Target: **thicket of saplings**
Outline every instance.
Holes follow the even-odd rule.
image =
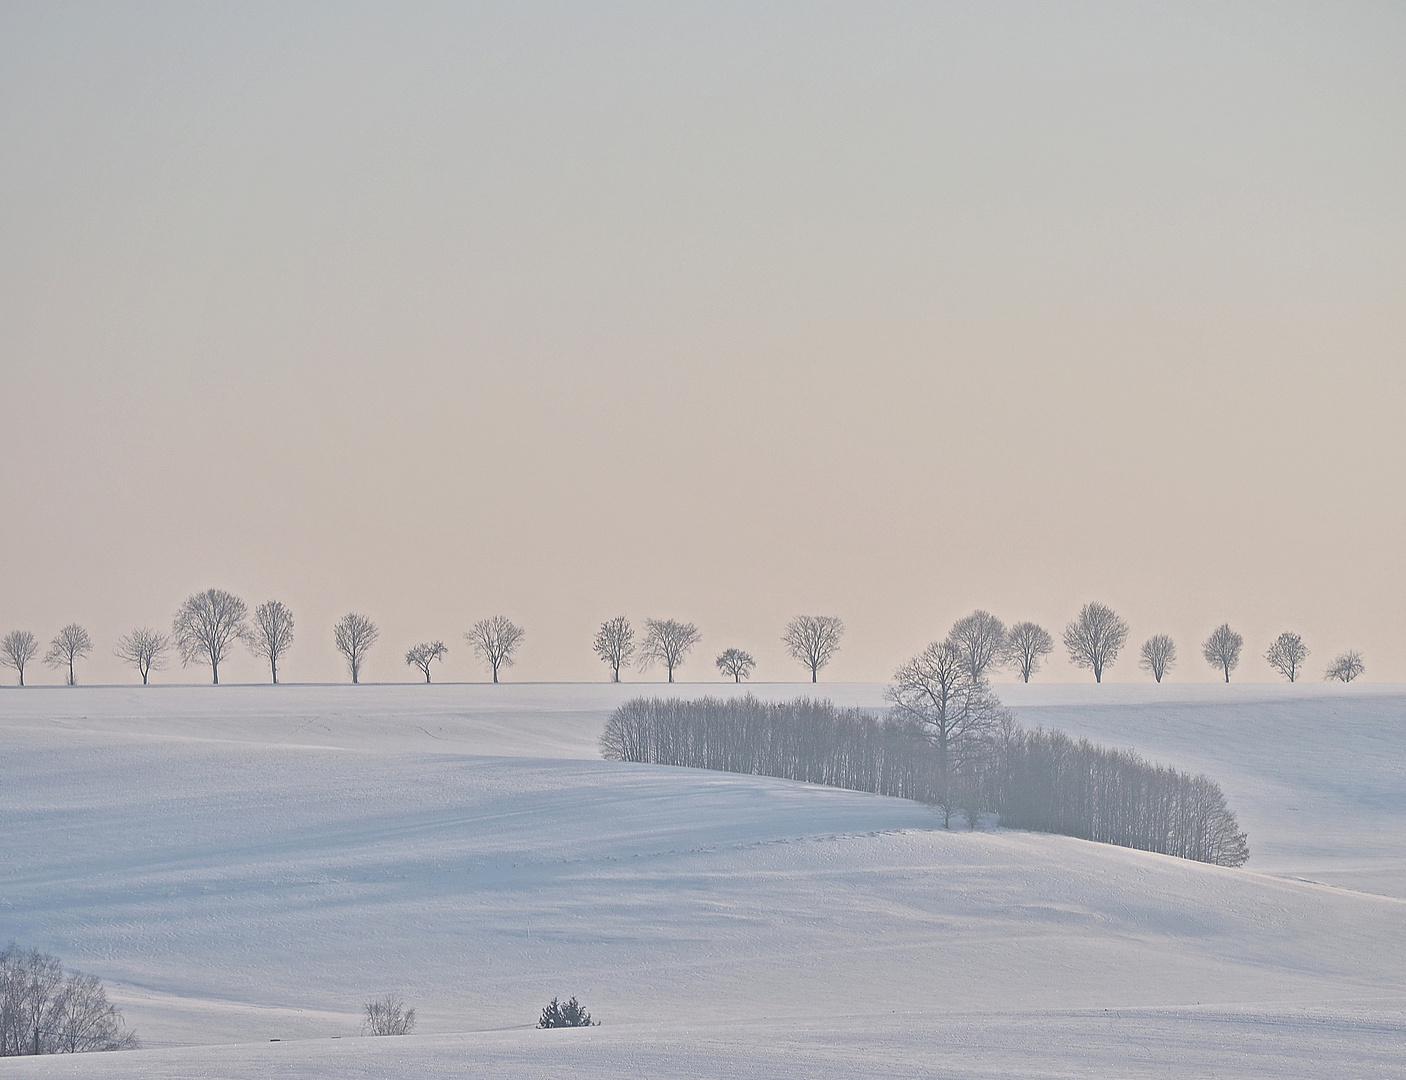
[[[601,739],[602,755],[613,760],[682,766],[785,778],[923,801],[938,807],[949,825],[956,810],[975,828],[982,813],[995,813],[1002,825],[1071,836],[1227,866],[1241,866],[1249,856],[1247,841],[1219,786],[1211,779],[1152,764],[1136,753],[1106,748],[1053,731],[1023,729],[986,694],[968,695],[964,701],[950,699],[950,715],[925,723],[899,705],[887,717],[811,699],[769,704],[755,698],[690,700],[637,698],[619,707],[609,719]]]
[[[120,1012],[108,1002],[102,983],[95,977],[64,971],[58,958],[35,950],[22,950],[12,941],[0,954],[0,1056],[16,1056],[122,1050],[138,1047],[136,1033],[125,1029]]]

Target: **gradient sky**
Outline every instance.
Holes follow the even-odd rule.
[[[1242,680],[1274,678],[1259,656],[1281,629],[1304,634],[1312,677],[1343,647],[1363,650],[1371,680],[1406,680],[1406,454],[1406,7],[1399,4],[197,5],[8,3],[0,15],[0,629],[85,624],[97,645],[81,681],[129,681],[110,648],[133,625],[166,626],[183,596],[210,585],[291,605],[299,623],[287,680],[344,679],[329,628],[348,609],[368,613],[383,629],[363,678],[410,680],[404,649],[430,637],[451,645],[441,679],[482,678],[460,635],[479,616],[505,612],[528,629],[514,679],[601,679],[589,639],[614,614],[694,619],[704,640],[682,677],[715,679],[711,658],[728,645],[753,651],[761,680],[800,677],[778,640],[793,613],[838,614],[849,629],[831,679],[877,680],[975,606],[1059,630],[1084,600],[1101,599],[1128,617],[1133,645],[1107,677],[1143,680],[1131,653],[1150,633],[1171,632],[1182,651],[1173,679],[1213,680],[1198,643],[1225,619],[1247,636]],[[261,678],[258,661],[242,654],[221,671],[231,681]],[[1059,655],[1043,678],[1083,680]],[[207,679],[176,664],[163,680]]]

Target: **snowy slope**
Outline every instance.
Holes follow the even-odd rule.
[[[0,693],[0,736],[6,749],[0,804],[0,931],[103,976],[151,1050],[114,1057],[0,1062],[0,1076],[364,1076],[494,1074],[532,1076],[1321,1075],[1324,1060],[1357,1075],[1398,1075],[1406,1039],[1406,901],[1294,880],[1299,863],[1316,857],[1392,883],[1402,838],[1394,802],[1350,752],[1291,763],[1328,708],[1391,769],[1404,759],[1398,695],[1383,692],[1293,702],[1235,687],[1236,700],[1110,700],[1059,688],[1017,703],[1028,723],[1036,715],[1222,778],[1258,853],[1246,870],[1229,870],[1055,837],[1011,832],[944,832],[922,806],[775,780],[595,761],[594,739],[611,707],[639,686],[50,688]],[[421,1035],[401,1040],[351,1039],[365,997],[398,988],[419,1010]],[[533,1032],[536,1013],[551,995],[577,994],[605,1025],[587,1032]],[[1309,778],[1307,826],[1259,806]],[[1382,801],[1384,826],[1352,829],[1365,802]],[[837,699],[877,702],[879,687],[841,687]],[[781,698],[809,688],[754,687]],[[1280,732],[1270,750],[1256,724]]]

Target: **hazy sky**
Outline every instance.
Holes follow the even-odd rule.
[[[758,656],[757,679],[800,677],[778,640],[793,613],[839,614],[849,631],[830,678],[877,680],[975,606],[1059,630],[1084,600],[1104,600],[1132,623],[1132,646],[1107,677],[1136,680],[1135,645],[1161,631],[1179,642],[1178,679],[1212,680],[1198,643],[1225,619],[1247,636],[1246,681],[1274,677],[1259,655],[1281,629],[1305,635],[1313,678],[1340,648],[1361,648],[1372,679],[1406,680],[1406,433],[1406,5],[1380,4],[171,5],[6,3],[0,15],[0,630],[86,624],[97,646],[80,680],[128,681],[110,648],[133,625],[166,626],[183,596],[210,585],[291,605],[298,620],[287,680],[344,679],[329,628],[348,609],[370,614],[383,630],[363,677],[409,680],[405,647],[431,637],[451,645],[441,679],[482,678],[460,634],[479,616],[505,612],[528,629],[515,679],[603,678],[589,643],[599,621],[616,614],[694,619],[704,638],[682,677],[715,679],[712,656],[734,644]],[[258,680],[259,662],[241,653],[221,676]],[[1058,655],[1043,678],[1085,680]],[[164,680],[207,679],[177,665]]]

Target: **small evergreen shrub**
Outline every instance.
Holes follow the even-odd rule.
[[[554,1028],[594,1026],[589,1013],[582,1006],[574,995],[564,1004],[560,1004],[556,996],[542,1011],[538,1026],[543,1029]]]

